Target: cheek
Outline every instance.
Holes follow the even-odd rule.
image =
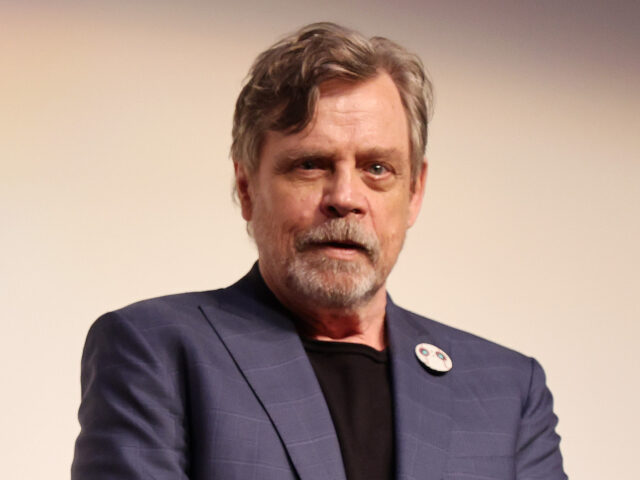
[[[276,192],[276,198],[278,198],[279,211],[273,213],[279,215],[294,229],[298,225],[302,227],[312,224],[316,216],[320,210],[319,206],[320,204],[321,195],[314,190],[300,189],[290,190],[292,189],[285,189],[280,192]]]
[[[387,201],[379,202],[376,206],[372,205],[372,219],[374,228],[378,236],[381,246],[390,248],[388,250],[395,250],[401,246],[407,230],[408,210],[407,202],[400,198],[387,199]]]
[[[317,196],[307,192],[299,192],[286,189],[277,191],[266,200],[261,209],[261,220],[265,229],[269,231],[271,240],[275,243],[274,247],[289,249],[293,243],[296,235],[314,225],[319,210]]]

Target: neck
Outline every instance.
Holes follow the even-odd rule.
[[[386,291],[383,286],[371,300],[364,305],[353,308],[315,308],[311,309],[303,307],[299,308],[283,303],[301,319],[297,327],[302,335],[319,340],[355,343],[367,345],[377,350],[383,350],[387,345],[385,326]]]
[[[386,292],[385,286],[383,284],[374,295],[364,303],[352,306],[335,308],[314,306],[314,301],[302,299],[297,295],[281,291],[267,279],[263,276],[265,283],[283,305],[294,314],[298,320],[296,326],[302,336],[319,340],[365,344],[377,350],[383,350],[387,345],[385,326]]]

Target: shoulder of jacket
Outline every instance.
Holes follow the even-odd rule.
[[[457,328],[407,310],[397,307],[403,312],[408,320],[419,328],[431,332],[435,338],[446,338],[455,352],[457,357],[478,362],[480,357],[511,364],[515,367],[530,369],[532,358],[517,351],[476,334]]]

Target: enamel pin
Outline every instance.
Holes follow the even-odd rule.
[[[419,361],[424,364],[427,368],[436,372],[448,372],[452,367],[452,360],[445,352],[438,347],[427,343],[420,343],[415,348],[415,352]]]

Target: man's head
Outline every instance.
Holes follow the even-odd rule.
[[[400,95],[409,126],[411,150],[412,180],[416,179],[420,172],[427,142],[427,127],[432,105],[432,88],[419,58],[394,42],[382,37],[367,38],[357,32],[332,23],[317,23],[306,26],[286,37],[258,56],[251,68],[246,83],[237,100],[233,125],[231,155],[234,161],[243,164],[250,173],[258,169],[261,148],[267,131],[295,133],[304,129],[312,119],[319,94],[320,85],[329,80],[339,79],[354,83],[370,79],[383,70],[391,77]]]
[[[382,288],[402,246],[406,231],[414,222],[420,207],[426,170],[423,154],[426,140],[427,104],[430,88],[418,59],[390,41],[379,38],[368,40],[356,33],[332,24],[317,24],[302,29],[259,56],[237,103],[234,125],[232,154],[236,168],[236,186],[245,220],[249,221],[259,252],[260,269],[268,285],[284,303],[311,302],[319,307],[344,309],[364,304],[375,295],[384,293]]]

